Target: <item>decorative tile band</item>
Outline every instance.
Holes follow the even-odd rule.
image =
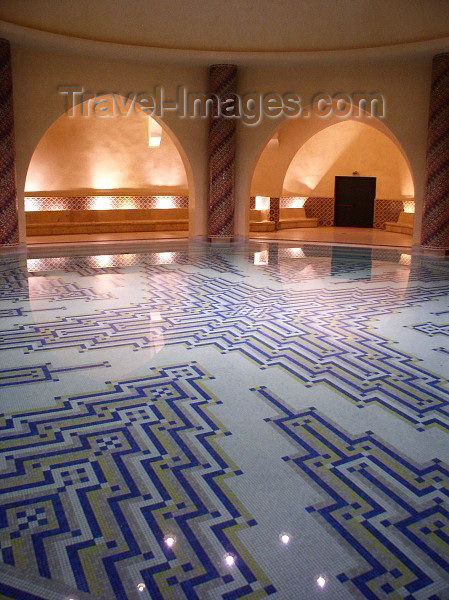
[[[374,227],[380,229],[385,229],[385,222],[397,222],[399,215],[404,209],[404,202],[401,200],[395,200],[379,199],[375,198],[374,219]]]
[[[280,198],[276,197],[271,197],[270,199],[269,220],[273,222],[275,222],[275,228],[278,229],[280,217]]]
[[[433,60],[430,99],[427,150],[426,181],[425,187],[423,221],[421,240],[422,246],[432,248],[449,248],[449,53],[436,55]]]
[[[292,207],[305,207],[307,217],[318,218],[318,226],[333,226],[334,222],[334,197],[284,197],[280,196],[278,200],[280,209]],[[393,200],[376,198],[375,203],[375,210],[373,228],[384,229],[385,222],[390,221],[397,221],[400,212],[404,210],[407,212],[414,212],[414,200]],[[255,208],[255,196],[250,196],[250,208]],[[277,199],[271,198],[271,203]]]
[[[189,200],[188,196],[172,196],[128,195],[112,196],[97,195],[93,196],[26,196],[25,201],[25,211],[44,211],[67,210],[97,210],[120,209],[142,209],[165,208],[188,208]]]
[[[0,38],[0,245],[5,246],[15,245],[19,244],[18,227],[18,214],[16,193],[15,166],[14,123],[10,43],[6,40]]]
[[[299,196],[295,197],[282,197],[282,196],[279,198],[280,202],[280,208],[300,208],[304,207],[305,204],[308,199],[308,197]]]
[[[304,205],[307,217],[318,218],[318,226],[333,226],[334,222],[334,198],[330,197],[308,197],[305,202]]]

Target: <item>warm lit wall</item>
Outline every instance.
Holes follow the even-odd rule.
[[[316,134],[304,143],[295,155],[289,166],[284,178],[282,194],[287,195],[330,197],[334,195],[335,176],[340,175],[350,176],[355,170],[362,176],[377,177],[376,197],[384,199],[397,199],[413,197],[413,183],[409,167],[398,147],[383,133],[364,123],[351,120],[334,124]],[[278,150],[282,154],[282,144]]]
[[[23,193],[28,166],[34,151],[41,138],[64,110],[63,98],[57,94],[57,86],[66,83],[80,83],[90,90],[121,92],[148,90],[158,84],[163,85],[168,98],[174,98],[179,85],[198,91],[207,90],[208,64],[172,62],[163,65],[144,60],[132,62],[121,56],[110,57],[94,48],[78,53],[75,47],[65,53],[50,49],[26,48],[15,44],[12,49],[13,65],[17,168],[22,241],[24,237]],[[306,105],[309,98],[318,91],[376,91],[386,96],[387,106],[384,124],[400,143],[409,161],[413,174],[418,217],[414,241],[418,241],[424,177],[431,57],[404,56],[364,59],[357,63],[355,58],[338,63],[321,62],[317,54],[314,64],[307,60],[288,66],[239,63],[238,88],[241,92],[256,91],[261,94],[275,90],[281,93],[294,90],[302,96]],[[175,112],[165,114],[164,121],[176,137],[174,143],[180,152],[187,174],[192,235],[207,235],[207,141],[208,123],[200,119],[178,118]],[[266,119],[256,128],[237,122],[235,234],[245,236],[248,231],[250,184],[259,156],[267,142],[282,124],[281,120]],[[331,121],[316,123],[311,120],[298,124],[303,136],[300,144],[292,128],[291,155],[283,167],[282,178],[299,147],[317,132],[329,125]],[[268,189],[257,193],[263,195],[278,195]],[[281,136],[280,143],[291,142]]]
[[[148,118],[137,111],[124,112],[124,116],[113,116],[111,110],[100,117],[84,105],[84,117],[78,110],[71,119],[66,115],[61,116],[47,131],[37,146],[32,158],[26,179],[25,192],[48,192],[61,190],[67,193],[83,190],[113,190],[115,194],[133,190],[137,193],[162,194],[187,195],[187,179],[185,169],[180,155],[168,133],[163,132],[160,147],[148,147]],[[113,98],[104,98],[112,106]]]
[[[74,50],[67,53],[12,45],[12,65],[14,85],[15,134],[16,142],[16,166],[18,190],[20,232],[21,240],[25,240],[25,217],[23,209],[23,196],[28,168],[34,152],[43,137],[65,110],[65,98],[58,93],[58,86],[65,84],[80,85],[89,91],[122,93],[152,91],[155,85],[163,86],[167,99],[176,97],[177,86],[182,84],[193,90],[205,91],[207,83],[207,71],[203,67],[174,64],[168,66],[140,61],[130,62],[122,58],[101,56],[101,52],[78,53]],[[167,111],[163,121],[172,133],[172,140],[180,154],[186,174],[189,197],[190,235],[198,235],[206,230],[207,179],[205,175],[207,148],[207,123],[203,120],[178,119],[174,114]],[[64,156],[71,152],[67,144],[62,149],[62,157],[57,164],[63,168]],[[178,181],[177,186],[184,187],[185,183]],[[135,169],[139,171],[139,164],[134,164]],[[127,162],[124,151],[122,161]],[[140,170],[140,182],[144,175]],[[97,156],[96,163],[103,157]]]
[[[251,195],[268,195],[272,196],[289,195],[332,197],[334,193],[334,175],[350,175],[357,170],[361,175],[378,177],[377,197],[394,199],[413,196],[414,188],[411,170],[398,141],[384,123],[384,119],[373,118],[361,113],[356,118],[340,119],[332,115],[325,119],[312,116],[308,119],[288,120],[265,146],[255,167],[251,183]]]
[[[357,62],[349,60],[340,64],[305,64],[300,67],[265,67],[255,66],[242,68],[239,73],[239,85],[244,89],[257,89],[264,93],[277,89],[282,92],[297,90],[303,99],[303,107],[308,108],[311,97],[319,91],[325,91],[330,94],[343,91],[350,93],[357,91],[379,92],[386,98],[386,109],[384,118],[378,121],[379,130],[399,143],[410,166],[413,179],[416,203],[416,214],[413,243],[419,245],[423,193],[425,174],[425,163],[431,66],[431,58],[403,57],[390,60],[384,59]],[[238,173],[237,190],[236,226],[238,231],[244,231],[249,209],[242,202],[251,195],[279,196],[283,179],[290,163],[299,148],[316,133],[339,121],[331,117],[301,119],[284,128],[282,123],[266,119],[259,128],[240,127],[237,154]],[[276,156],[276,143],[271,143],[270,157],[266,156],[265,168],[270,165],[273,176],[283,173],[273,184],[262,189],[250,186],[262,153],[275,131],[279,131],[279,146],[285,144],[286,152]]]

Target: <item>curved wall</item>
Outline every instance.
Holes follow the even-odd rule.
[[[336,3],[325,0],[283,0],[277,3],[270,0],[227,0],[225,11],[221,0],[169,0],[125,0],[78,0],[74,2],[47,0],[3,0],[0,4],[0,18],[12,23],[37,30],[92,40],[158,48],[179,49],[194,49],[206,51],[275,51],[303,51],[316,52],[321,50],[371,48],[388,45],[427,41],[447,36],[449,15],[449,6],[446,0],[396,0],[389,2],[382,0],[340,0]]]
[[[331,125],[308,139],[296,153],[287,170],[283,184],[282,195],[312,196],[319,197],[332,197],[334,193],[335,175],[350,175],[356,171],[362,176],[377,177],[376,197],[384,199],[393,199],[412,198],[414,194],[413,183],[409,167],[397,145],[383,133],[364,123],[351,120]],[[282,143],[278,150],[282,152]],[[269,177],[269,170],[264,176]],[[259,179],[257,185],[262,185]]]
[[[99,190],[112,190],[116,193],[133,193],[187,195],[187,175],[180,155],[167,129],[162,131],[160,147],[149,147],[149,128],[155,121],[136,110],[123,111],[123,116],[119,116],[111,97],[104,97],[110,110],[97,114],[87,106],[87,101],[83,103],[83,114],[79,106],[72,117],[66,114],[58,118],[43,135],[34,152],[28,169],[24,192],[47,192],[62,191],[66,193]]]
[[[46,131],[65,110],[63,97],[58,94],[58,86],[66,84],[78,85],[95,92],[114,92],[125,95],[130,91],[152,90],[155,85],[163,87],[166,99],[175,99],[179,85],[193,91],[203,92],[207,90],[208,68],[202,65],[183,62],[180,54],[178,62],[158,64],[148,59],[126,60],[126,47],[121,47],[121,55],[114,58],[103,56],[95,44],[74,44],[64,50],[59,47],[59,40],[47,39],[41,45],[17,41],[12,47],[16,141],[16,160],[21,241],[25,239],[23,195],[27,170],[35,148]],[[275,91],[281,94],[294,91],[301,95],[305,105],[314,94],[324,90],[329,93],[362,91],[382,93],[386,100],[385,126],[399,142],[409,161],[414,180],[417,216],[413,242],[419,244],[422,195],[424,180],[431,63],[431,55],[405,55],[379,58],[353,55],[351,61],[319,61],[320,55],[315,53],[315,65],[300,61],[292,65],[238,65],[237,93],[255,92],[261,95]],[[207,236],[207,184],[208,178],[207,121],[199,118],[180,118],[176,111],[166,111],[162,119],[174,134],[174,142],[182,158],[187,173],[191,230],[191,236]],[[238,120],[236,134],[235,235],[246,237],[248,233],[250,187],[255,167],[267,142],[284,122],[280,119],[264,118],[257,127],[249,127]],[[304,140],[332,122],[314,124],[310,121],[296,123],[306,134]]]

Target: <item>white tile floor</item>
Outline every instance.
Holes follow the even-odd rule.
[[[282,240],[293,241],[364,245],[402,247],[406,248],[412,246],[412,236],[403,234],[387,232],[383,230],[364,228],[323,227],[315,228],[301,228],[265,233],[250,232],[250,239],[259,240],[270,240],[278,241]],[[30,245],[88,242],[98,242],[140,240],[157,240],[188,239],[188,232],[138,232],[136,233],[97,234],[84,234],[41,236],[29,236],[26,242]]]
[[[408,247],[412,247],[412,236],[403,234],[388,232],[380,229],[360,228],[332,227],[319,227],[315,228],[302,228],[265,233],[250,233],[251,239],[269,239],[278,241],[282,240],[308,242],[312,242],[381,246]]]
[[[449,259],[411,254],[410,249],[260,242],[222,246],[173,240],[158,242],[121,240],[88,245],[33,246],[28,255],[0,255],[0,597],[24,600],[221,600],[275,598],[279,600],[447,600],[449,560]],[[230,553],[236,563],[224,561]]]

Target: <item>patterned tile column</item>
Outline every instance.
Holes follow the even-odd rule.
[[[234,87],[237,69],[235,65],[222,64],[211,66],[209,76],[209,91],[213,96],[213,115],[211,119],[209,133],[209,201],[208,232],[209,238],[232,238],[234,234],[234,179],[235,157],[235,119],[222,115],[219,109],[218,102],[223,107],[224,102],[233,96]]]
[[[270,221],[274,221],[275,225],[275,230],[279,229],[280,207],[280,198],[278,197],[270,197],[270,201],[269,218]]]
[[[19,241],[18,230],[18,214],[16,193],[15,164],[14,128],[13,107],[11,61],[10,45],[7,40],[0,39],[0,246],[16,245]]]
[[[432,81],[430,99],[427,152],[426,179],[421,241],[423,247],[438,249],[449,249],[449,53],[445,53],[434,56],[432,70]]]

